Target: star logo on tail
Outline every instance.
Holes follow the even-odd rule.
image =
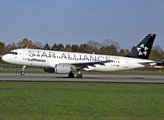
[[[143,55],[146,56],[147,54],[147,50],[150,48],[146,47],[143,43],[140,47],[137,47],[137,51],[140,52],[138,54],[139,56]]]

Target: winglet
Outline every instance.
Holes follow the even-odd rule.
[[[156,36],[156,34],[148,34],[134,49],[125,57],[131,57],[135,58],[148,59],[150,53],[154,40]]]

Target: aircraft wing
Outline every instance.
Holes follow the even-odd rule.
[[[76,63],[72,63],[70,64],[77,66],[82,65],[86,65],[89,66],[87,65],[94,66],[95,64],[99,64],[104,65],[104,63],[111,62],[113,61],[111,60],[107,60],[105,61],[99,61],[85,62]]]
[[[87,68],[87,66],[95,66],[95,64],[105,65],[103,64],[105,63],[114,61],[112,60],[106,60],[104,61],[98,61],[84,62],[70,63],[62,63],[60,64],[68,65],[72,65],[77,67],[81,69],[82,68]]]

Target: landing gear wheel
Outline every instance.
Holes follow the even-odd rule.
[[[77,77],[78,78],[82,78],[84,76],[82,74],[78,74]]]
[[[73,78],[74,77],[74,73],[70,72],[68,76],[70,77],[68,78]]]
[[[23,75],[26,73],[22,71],[20,74]]]
[[[26,73],[24,72],[26,67],[24,64],[22,67],[22,70],[20,74],[23,75]]]

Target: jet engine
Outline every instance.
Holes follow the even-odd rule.
[[[67,65],[57,64],[57,66],[56,64],[54,68],[49,67],[45,67],[44,70],[45,72],[52,73],[54,72],[60,74],[66,74],[71,72],[72,70],[71,71],[71,66]]]
[[[71,66],[59,64],[55,65],[55,72],[61,74],[66,74],[71,72]]]

